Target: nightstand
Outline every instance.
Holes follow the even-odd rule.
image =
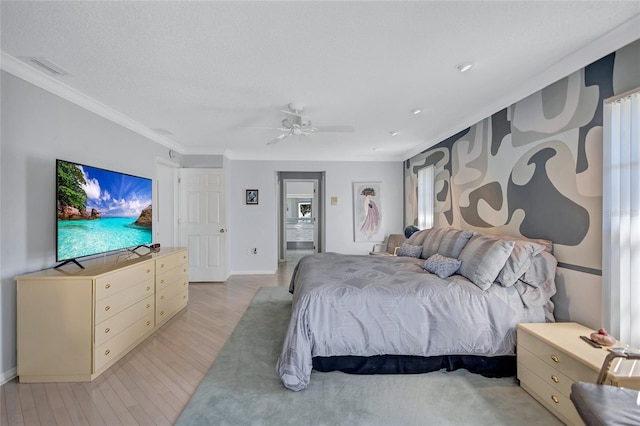
[[[571,384],[578,381],[596,383],[599,373],[608,351],[604,348],[594,348],[578,337],[582,335],[588,336],[593,330],[576,323],[524,323],[517,326],[517,374],[521,387],[542,404],[561,420],[568,424],[583,424],[570,399]],[[612,362],[606,384],[635,389],[640,389],[640,361],[616,359]],[[625,346],[618,342],[614,347]]]

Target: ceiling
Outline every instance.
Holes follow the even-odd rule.
[[[19,76],[27,76],[49,88],[181,153],[186,154],[224,154],[234,159],[325,160],[403,160],[417,153],[630,42],[639,38],[640,1],[624,2],[594,1],[511,2],[497,1],[386,1],[182,2],[160,1],[132,2],[41,2],[1,1],[2,68]],[[291,101],[304,105],[304,113],[314,126],[351,125],[353,133],[315,133],[308,137],[291,136],[274,145],[265,144],[283,132],[252,127],[278,128],[286,114],[281,112]],[[46,77],[16,58],[42,57],[68,72],[68,76]],[[468,72],[460,73],[456,66],[468,62],[475,64]]]

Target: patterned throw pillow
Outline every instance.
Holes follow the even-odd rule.
[[[399,256],[403,256],[419,258],[422,252],[423,247],[421,246],[416,246],[405,243],[403,243],[399,248],[397,252],[398,257]]]
[[[462,262],[460,260],[443,256],[443,255],[436,253],[427,259],[424,263],[423,268],[428,271],[436,275],[442,279],[446,278],[454,274],[459,268]]]

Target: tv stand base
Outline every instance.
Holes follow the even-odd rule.
[[[61,267],[69,263],[75,263],[76,265],[82,269],[86,269],[75,259],[71,259],[67,260],[54,267],[54,269],[60,268]]]

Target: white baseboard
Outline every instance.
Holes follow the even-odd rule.
[[[2,385],[13,379],[17,376],[17,368],[13,368],[0,374],[0,385]]]
[[[261,271],[259,270],[249,270],[247,271],[233,271],[228,275],[267,275],[274,274],[278,271],[276,270],[265,270]]]

